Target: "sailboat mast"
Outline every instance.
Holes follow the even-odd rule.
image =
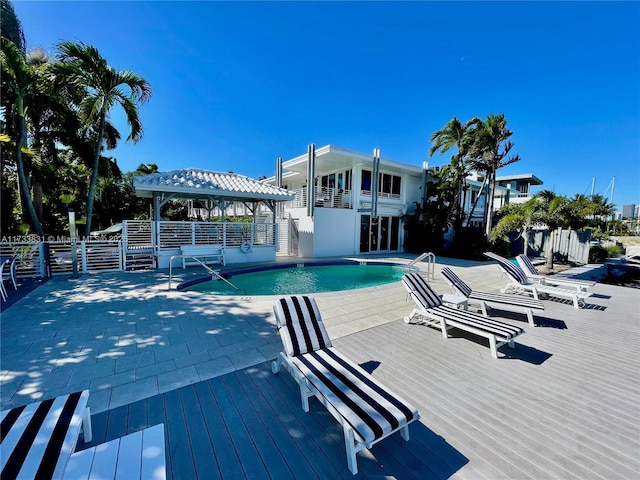
[[[614,193],[615,183],[615,175],[612,180],[611,194],[610,197],[610,204],[613,204]]]

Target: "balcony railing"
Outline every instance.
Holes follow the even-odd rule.
[[[315,207],[352,209],[352,191],[343,189],[323,187],[316,187],[315,192]],[[295,208],[306,207],[308,204],[307,187],[293,190],[296,194],[294,200],[285,203],[285,208]]]

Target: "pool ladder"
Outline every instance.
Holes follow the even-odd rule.
[[[411,271],[416,264],[426,259],[427,267],[427,279],[434,280],[435,264],[435,255],[431,252],[425,252],[420,255],[416,258],[407,264],[405,266],[403,270],[404,273]]]
[[[229,285],[236,290],[238,290],[238,288],[226,279],[220,275],[218,271],[212,269],[207,265],[194,256],[188,255],[175,255],[170,258],[169,265],[169,277],[168,290],[171,290],[172,280],[172,270],[173,260],[177,258],[186,258],[193,259],[208,271],[212,275],[212,280],[215,278],[223,281]]]

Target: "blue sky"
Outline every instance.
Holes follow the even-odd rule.
[[[81,41],[95,46],[114,68],[132,70],[149,80],[154,96],[140,111],[146,135],[138,144],[124,143],[110,153],[125,172],[133,170],[141,163],[157,163],[161,171],[192,167],[235,172],[253,177],[274,175],[277,156],[286,159],[305,153],[308,143],[329,144],[365,153],[380,147],[382,157],[417,165],[428,159],[431,165],[446,164],[450,156],[428,158],[429,136],[455,116],[462,120],[504,112],[520,162],[500,170],[498,174],[533,173],[544,181],[544,187],[562,195],[589,194],[595,176],[595,192],[610,197],[615,176],[614,204],[640,203],[640,2],[196,2],[42,2],[18,0],[13,5],[24,27],[28,47],[42,46],[52,54],[60,40]],[[122,112],[114,109],[111,118],[126,138],[127,133]]]

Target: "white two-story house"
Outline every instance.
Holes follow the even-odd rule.
[[[296,193],[295,200],[281,204],[280,216],[286,220],[279,222],[282,239],[298,238],[295,245],[280,244],[280,250],[306,257],[320,257],[381,252],[403,252],[404,231],[401,218],[407,213],[411,213],[415,202],[421,202],[425,175],[422,167],[397,162],[371,154],[364,154],[329,145],[316,149],[311,145],[307,153],[283,162],[277,174],[265,181],[285,188]]]

